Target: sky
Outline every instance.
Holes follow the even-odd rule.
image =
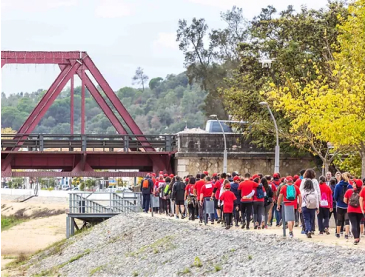
[[[151,78],[181,73],[184,69],[183,63],[184,59],[176,41],[176,32],[179,19],[185,19],[189,22],[195,17],[205,19],[210,28],[224,28],[225,24],[220,19],[220,12],[230,10],[234,5],[243,8],[244,18],[250,19],[259,14],[262,8],[272,4],[278,11],[285,9],[288,5],[292,5],[298,10],[302,4],[310,8],[318,9],[326,6],[327,0],[259,0],[253,1],[239,0],[30,0],[1,0],[1,50],[34,51],[87,51],[92,59],[111,86],[115,91],[125,86],[132,86],[132,78],[137,67],[142,67],[145,73]],[[31,92],[40,89],[47,89],[59,73],[57,65],[5,65],[2,69],[2,91],[6,93]],[[77,79],[76,85],[81,85]]]

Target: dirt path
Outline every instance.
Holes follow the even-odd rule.
[[[347,241],[342,235],[340,239],[335,237],[335,228],[330,228],[330,235],[319,235],[317,230],[312,239],[308,239],[305,235],[301,234],[301,227],[295,227],[293,233],[294,233],[294,237],[299,239],[308,241],[309,240],[313,242],[326,245],[337,246],[352,248],[358,248],[363,246],[358,245],[358,246],[353,245],[353,238],[350,237]],[[282,237],[283,233],[283,227],[270,227],[267,229],[255,230],[251,224],[250,230],[242,229],[242,232],[256,232],[266,234],[276,234]],[[191,221],[186,218],[184,220],[180,219],[176,219],[173,217],[168,217],[164,215],[154,214],[154,217],[160,218],[164,218],[172,220],[178,220],[186,222],[188,224],[199,224],[199,220]],[[217,228],[223,229],[221,224],[217,224],[211,225],[209,221],[208,225]],[[145,216],[151,217],[151,214],[141,213]],[[286,236],[290,235],[288,229],[287,229]],[[236,228],[241,230],[240,227],[231,227]],[[364,236],[362,236],[362,240],[364,240]],[[226,231],[229,232],[229,230]]]

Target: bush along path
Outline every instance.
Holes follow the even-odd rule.
[[[238,230],[227,230],[205,226],[192,225],[182,221],[177,221],[159,218],[144,217],[138,214],[116,216],[88,230],[43,251],[35,255],[22,266],[26,269],[28,276],[146,276],[278,276],[365,276],[365,249],[348,249],[336,246],[325,246],[295,239],[284,239],[275,235],[268,235]]]

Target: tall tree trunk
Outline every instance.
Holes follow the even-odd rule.
[[[322,172],[322,175],[325,176],[325,174],[329,171],[329,167],[331,163],[332,162],[328,160],[324,160],[323,162],[323,166],[324,172]]]
[[[362,163],[361,166],[361,173],[362,179],[365,178],[365,149],[362,149],[362,151],[360,153]]]

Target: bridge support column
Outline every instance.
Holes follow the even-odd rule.
[[[71,218],[72,217],[68,216],[66,218],[66,238],[68,239],[70,236],[70,224]]]

